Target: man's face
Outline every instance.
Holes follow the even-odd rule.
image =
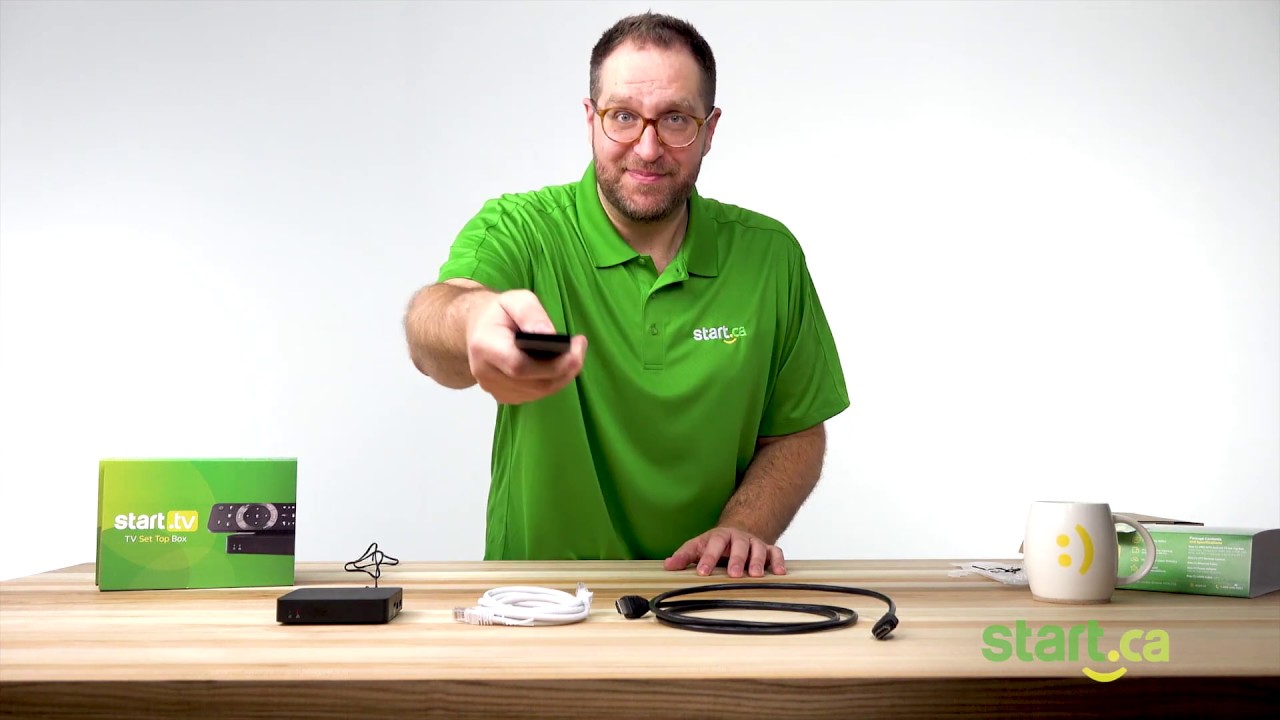
[[[703,156],[709,151],[719,112],[709,119],[689,147],[673,148],[663,144],[650,124],[637,141],[626,143],[615,142],[605,134],[595,109],[624,108],[638,116],[656,119],[669,112],[680,112],[702,120],[712,111],[700,99],[700,70],[691,53],[679,46],[666,49],[653,46],[638,47],[629,42],[618,47],[603,63],[600,70],[600,96],[594,109],[589,99],[584,100],[598,182],[604,199],[622,216],[636,223],[657,223],[679,211],[689,196],[698,176]]]

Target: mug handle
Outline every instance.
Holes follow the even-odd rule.
[[[1145,561],[1140,569],[1132,574],[1117,578],[1117,587],[1136,583],[1148,574],[1153,567],[1156,560],[1157,550],[1152,537],[1149,532],[1139,521],[1129,516],[1121,514],[1112,514],[1113,523],[1124,523],[1133,527],[1142,538],[1146,549]]]

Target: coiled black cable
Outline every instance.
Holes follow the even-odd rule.
[[[670,600],[675,597],[705,592],[735,590],[775,590],[832,592],[870,597],[886,602],[889,610],[873,625],[872,636],[879,640],[888,639],[898,624],[895,603],[886,595],[875,590],[835,585],[803,583],[765,583],[741,582],[715,584],[682,588],[664,592],[650,599],[635,595],[621,597],[615,604],[619,613],[630,619],[642,618],[650,612],[663,624],[696,631],[732,634],[795,634],[812,632],[854,625],[858,617],[855,611],[839,606],[732,599]],[[793,612],[819,616],[826,619],[795,622],[761,621],[699,617],[687,613],[727,609],[742,609]]]

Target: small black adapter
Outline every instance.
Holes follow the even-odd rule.
[[[348,587],[344,588],[303,588],[292,591],[277,599],[277,621],[284,624],[379,624],[388,622],[398,615],[402,607],[402,589],[398,587]]]

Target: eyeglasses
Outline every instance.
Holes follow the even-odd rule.
[[[696,139],[702,126],[710,116],[699,118],[685,113],[675,112],[664,113],[657,118],[648,118],[628,109],[615,107],[595,110],[596,114],[600,117],[602,129],[608,138],[619,143],[630,143],[639,140],[647,126],[653,125],[660,142],[671,148],[683,148],[692,144]]]

